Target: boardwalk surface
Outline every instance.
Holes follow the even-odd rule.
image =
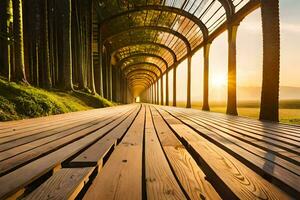
[[[263,122],[250,119],[196,110],[152,105],[133,104],[121,106],[20,121],[0,123],[0,199],[90,199],[214,199],[300,199],[300,127],[296,126]]]

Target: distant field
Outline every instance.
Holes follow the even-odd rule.
[[[284,100],[280,102],[280,121],[283,123],[296,124],[300,124],[300,100]],[[259,115],[259,102],[247,101],[243,101],[245,102],[239,102],[238,107],[238,112],[240,116],[248,117],[258,119]],[[210,106],[211,106],[211,110],[212,112],[216,112],[225,113],[226,111],[226,104],[222,103],[211,103]],[[197,103],[193,103],[193,108],[200,109],[202,105],[201,102],[195,102]],[[178,106],[182,107],[186,107],[184,102],[180,102],[179,101]]]

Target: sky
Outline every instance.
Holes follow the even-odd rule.
[[[237,37],[237,71],[238,99],[242,99],[242,87],[260,87],[262,80],[262,36],[261,13],[259,8],[243,20],[239,27]],[[285,86],[300,87],[300,13],[300,0],[280,0],[280,15],[281,37],[281,58],[280,85]],[[225,32],[214,40],[211,47],[210,56],[210,100],[215,101],[226,101],[227,75],[227,32]],[[201,49],[192,57],[192,101],[200,101],[202,98],[203,86],[202,82],[203,72],[203,50]],[[178,86],[177,97],[179,101],[186,101],[186,62],[179,64],[177,76],[180,83]],[[257,95],[256,97],[258,101],[261,97]],[[172,84],[170,79],[170,86],[171,88]]]

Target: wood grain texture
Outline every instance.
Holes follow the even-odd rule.
[[[202,162],[205,167],[207,172],[211,170],[211,174],[217,175],[214,178],[218,178],[220,180],[219,185],[224,184],[232,193],[230,198],[251,199],[292,199],[288,195],[270,183],[265,180],[235,158],[197,134],[197,133],[190,128],[183,124],[182,125],[179,120],[178,123],[170,125],[174,131],[186,141],[197,154],[198,159]],[[163,116],[167,116],[170,117],[170,115],[163,111],[162,112]],[[222,194],[225,195],[226,191]],[[209,178],[213,179],[213,177]]]
[[[181,113],[181,111],[178,115],[176,111],[168,110],[168,112],[170,112],[178,117],[183,117],[195,122],[204,127],[207,129],[213,129],[223,133],[224,134],[231,136],[241,141],[243,141],[256,147],[269,152],[269,151],[276,155],[297,165],[300,165],[299,159],[297,159],[297,151],[299,151],[296,147],[290,148],[285,147],[281,147],[265,141],[266,140],[261,140],[254,138],[249,137],[246,135],[239,134],[239,132],[238,131],[234,131],[223,128],[221,124],[213,124],[204,120],[203,120],[193,117],[195,115],[190,115],[186,113],[184,114]],[[289,155],[285,153],[290,152]]]
[[[269,143],[262,141],[256,140],[252,140],[248,138],[238,134],[238,129],[237,131],[233,131],[226,129],[222,128],[222,124],[213,124],[204,120],[198,118],[193,115],[189,115],[187,111],[185,113],[169,110],[167,111],[171,113],[180,119],[187,124],[191,125],[194,129],[201,129],[205,131],[212,131],[212,132],[222,136],[231,141],[238,144],[243,148],[259,156],[276,163],[298,175],[300,168],[299,156],[296,154],[280,148]],[[207,132],[206,135],[210,135]],[[200,112],[202,111],[197,111]]]
[[[144,131],[145,111],[144,106],[139,113],[137,117],[119,145],[115,149],[107,162],[94,181],[84,197],[84,199],[88,200],[93,199],[123,199],[127,200],[138,199],[142,199],[142,162],[143,140]]]
[[[58,149],[71,142],[73,142],[94,132],[101,132],[102,135],[114,127],[118,123],[124,118],[120,117],[126,113],[121,113],[119,114],[108,118],[104,120],[99,122],[95,122],[90,126],[76,132],[68,131],[58,135],[53,135],[53,136],[34,141],[34,142],[16,147],[0,153],[0,173],[4,173],[9,170],[23,163],[33,159],[48,152]]]
[[[116,145],[118,140],[123,136],[129,127],[136,116],[139,110],[135,110],[137,111],[132,112],[125,120],[115,127],[106,135],[97,142],[90,147],[75,158],[68,163],[68,165],[73,167],[78,166],[76,167],[83,166],[94,166],[98,165],[100,169],[101,167],[102,169],[103,160],[104,158],[111,149]]]
[[[73,199],[76,197],[83,187],[88,181],[90,176],[94,169],[95,168],[66,168],[58,171],[51,177],[34,191],[24,198],[24,200],[28,200],[32,199],[37,200],[50,200],[58,199],[56,200],[69,199]]]
[[[154,128],[149,108],[147,108],[146,111],[145,139],[145,171],[146,181],[147,199],[153,200],[158,199],[166,199],[164,200],[171,199],[184,199],[186,198],[180,187],[177,182],[170,168],[163,151],[161,147]]]
[[[190,126],[199,132],[203,137],[207,138],[212,141],[220,147],[225,150],[239,160],[245,164],[254,168],[262,175],[269,175],[269,177],[275,178],[279,181],[278,186],[284,186],[290,192],[296,193],[300,192],[300,187],[299,189],[300,181],[299,176],[300,170],[299,166],[288,162],[282,159],[277,157],[271,153],[266,152],[262,152],[257,148],[250,145],[242,141],[237,140],[229,135],[227,135],[220,131],[212,129],[208,129],[201,127],[189,120],[183,119],[183,122]]]
[[[182,144],[176,137],[172,131],[164,121],[162,117],[158,113],[155,109],[151,109],[154,123],[156,129],[160,140],[166,155],[178,179],[188,195],[190,199],[209,199],[214,200],[221,199],[217,192],[215,190],[210,183],[206,180],[206,176],[203,172],[198,166],[195,161]]]
[[[86,147],[90,145],[102,137],[104,133],[110,131],[111,127],[107,127],[99,131],[97,131],[90,134],[67,145],[65,145],[59,149],[45,156],[31,162],[4,176],[0,177],[0,183],[1,187],[0,194],[0,199],[6,198],[13,194],[46,173],[52,170],[56,166],[60,164],[63,161],[82,150]],[[140,107],[132,104],[128,109],[136,108],[137,109]]]

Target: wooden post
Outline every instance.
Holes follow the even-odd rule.
[[[279,0],[272,0],[267,1],[261,1],[262,24],[263,30],[263,75],[262,88],[261,101],[260,120],[279,121],[279,115],[278,111],[279,107],[279,92],[280,58],[280,35]]]
[[[102,35],[101,31],[100,29],[99,34],[98,48],[99,54],[99,72],[98,77],[99,75],[99,80],[97,81],[100,81],[96,84],[99,84],[99,92],[98,90],[99,94],[99,95],[103,97],[103,52]]]
[[[227,112],[225,113],[232,115],[237,115],[237,107],[236,88],[236,40],[238,25],[229,24],[228,29],[228,88],[227,107]]]
[[[112,69],[113,67],[111,61],[111,57],[108,58],[110,58],[109,65],[108,64],[109,69],[108,73],[109,77],[108,88],[109,88],[108,92],[109,96],[109,100],[111,101],[113,100],[112,97],[112,86],[113,82]]]
[[[161,90],[161,105],[164,105],[164,97],[163,84],[163,76],[161,76],[161,80],[160,78],[161,82],[160,86]]]
[[[157,91],[156,90],[157,95],[157,99],[156,102],[158,103],[155,103],[159,105],[159,78],[156,83]]]
[[[203,85],[203,103],[202,110],[207,111],[211,110],[210,109],[209,106],[209,59],[210,43],[206,43],[203,48],[204,62]]]
[[[173,106],[176,107],[176,102],[177,102],[176,98],[176,94],[177,86],[176,88],[177,84],[176,86],[176,80],[177,76],[176,73],[177,69],[177,65],[175,65],[173,69]]]
[[[187,59],[187,101],[186,108],[191,108],[191,57],[190,55]]]
[[[154,104],[157,104],[156,99],[157,99],[156,96],[157,94],[156,90],[157,86],[156,88],[156,83],[154,83],[153,88],[153,92],[154,96],[153,94],[154,102],[153,100]]]
[[[166,100],[165,105],[168,106],[169,104],[169,80],[168,75],[169,77],[169,72],[167,69],[166,74],[166,81],[165,85],[166,93]]]

